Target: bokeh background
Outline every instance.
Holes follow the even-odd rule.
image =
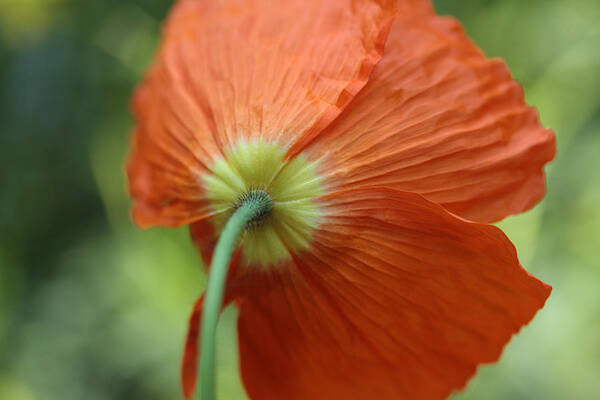
[[[184,229],[139,231],[129,219],[123,164],[132,125],[128,97],[150,60],[171,0],[0,0],[0,400],[180,399],[178,369],[189,310],[205,284],[199,261]],[[439,13],[455,15],[489,56],[505,57],[515,76],[524,85],[529,102],[539,108],[543,123],[557,131],[558,157],[548,168],[548,193],[544,201],[532,211],[499,224],[516,244],[523,266],[555,288],[544,310],[508,345],[499,364],[482,367],[467,389],[452,399],[600,399],[600,2],[596,0],[440,0],[435,2]],[[236,368],[235,310],[227,310],[220,325],[218,390],[222,399],[244,399]]]

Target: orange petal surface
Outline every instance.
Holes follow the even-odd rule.
[[[555,156],[554,134],[540,125],[536,111],[525,104],[522,89],[512,78],[504,62],[500,60],[490,60],[468,39],[459,23],[453,19],[435,16],[431,10],[407,16],[401,8],[390,32],[383,60],[376,66],[368,83],[336,121],[307,147],[313,159],[324,159],[323,174],[329,177],[331,185],[339,187],[359,187],[365,185],[380,185],[417,193],[461,216],[480,222],[491,222],[529,209],[543,197],[546,188],[542,167]]]
[[[277,141],[283,147],[302,146],[332,121],[366,83],[375,64],[380,60],[396,6],[395,0],[289,0],[282,2],[271,0],[216,0],[212,1],[178,0],[166,24],[163,42],[152,69],[136,93],[133,104],[137,123],[128,169],[131,194],[135,201],[134,218],[139,225],[182,225],[210,216],[210,210],[203,201],[201,178],[217,157],[240,141],[260,138],[267,142]]]
[[[253,400],[290,399],[441,399],[464,386],[479,364],[497,360],[505,344],[543,305],[552,289],[530,275],[519,264],[514,247],[499,229],[459,218],[419,195],[395,190],[374,187],[334,193],[321,199],[327,219],[317,233],[311,251],[297,256],[284,267],[268,269],[238,269],[243,274],[230,281],[229,293],[240,298],[239,335],[242,376],[249,395]]]

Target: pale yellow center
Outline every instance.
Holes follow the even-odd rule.
[[[312,238],[312,232],[317,228],[320,214],[314,199],[323,193],[322,180],[316,173],[316,163],[309,162],[301,156],[284,161],[285,151],[275,143],[257,142],[247,143],[241,142],[213,165],[210,172],[204,179],[207,197],[211,202],[218,216],[214,219],[218,234],[234,210],[239,199],[251,190],[261,189],[267,192],[273,200],[273,208],[270,214],[259,224],[246,229],[240,238],[243,256],[248,265],[266,267],[273,266],[291,257],[291,253],[307,249]]]

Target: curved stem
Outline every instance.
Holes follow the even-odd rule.
[[[201,324],[200,347],[200,366],[199,370],[200,382],[200,400],[214,400],[215,396],[215,341],[217,324],[222,306],[225,283],[232,254],[238,243],[238,238],[243,229],[253,223],[259,222],[269,214],[272,208],[272,200],[266,192],[258,190],[254,190],[242,197],[237,209],[227,222],[216,245],[209,272],[206,290]]]

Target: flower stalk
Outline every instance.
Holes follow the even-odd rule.
[[[200,400],[215,400],[215,350],[216,329],[223,302],[223,296],[228,269],[233,253],[237,246],[239,237],[243,230],[254,227],[270,214],[273,204],[269,194],[261,190],[252,190],[242,196],[235,206],[236,210],[226,224],[217,243],[210,267],[205,295],[204,308],[201,323],[200,348],[201,352],[199,372],[200,382]]]

